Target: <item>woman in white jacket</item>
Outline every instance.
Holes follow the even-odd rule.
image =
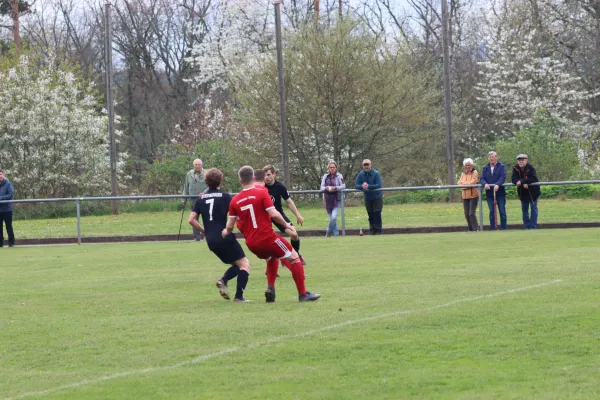
[[[326,231],[326,236],[338,236],[339,232],[337,222],[338,209],[341,203],[341,191],[346,188],[343,177],[337,170],[337,164],[332,159],[328,164],[328,172],[322,178],[320,189],[324,194],[324,206],[329,217],[329,222]]]

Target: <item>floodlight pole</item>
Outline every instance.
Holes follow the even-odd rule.
[[[116,149],[116,144],[114,128],[114,111],[113,88],[113,76],[112,53],[112,36],[111,9],[112,5],[110,1],[104,2],[105,10],[105,58],[106,80],[106,103],[108,114],[109,151],[110,157],[111,187],[111,197],[117,196]],[[111,201],[113,215],[118,215],[119,211],[119,204],[116,199]]]
[[[281,14],[280,10],[281,0],[273,0],[275,15],[276,41],[278,75],[279,97],[280,120],[282,155],[284,182],[285,186],[289,187],[290,184],[288,150],[286,127],[286,104],[284,80],[282,46],[281,29]]]
[[[447,155],[448,179],[448,185],[452,185],[455,183],[454,168],[454,152],[452,126],[452,104],[450,82],[449,48],[448,27],[448,19],[447,0],[441,0],[442,16],[442,33],[443,55],[443,68],[444,74],[443,78],[444,82],[444,103],[446,124],[447,142],[447,147],[446,151]],[[449,200],[454,201],[454,189],[449,189]]]

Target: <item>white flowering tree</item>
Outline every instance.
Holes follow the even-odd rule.
[[[581,140],[589,136],[595,129],[597,117],[586,111],[585,103],[591,98],[597,95],[585,89],[582,85],[579,78],[570,73],[564,61],[546,55],[543,46],[535,40],[536,32],[533,31],[521,37],[509,30],[501,34],[494,43],[488,44],[489,60],[480,63],[482,79],[477,85],[478,99],[483,102],[489,111],[495,118],[504,136],[510,136],[520,128],[525,128],[533,124],[538,111],[543,110],[547,117],[557,121],[564,129],[562,134]]]
[[[272,23],[273,17],[271,1],[261,0],[226,0],[212,3],[203,22],[194,28],[195,35],[204,38],[192,47],[191,56],[188,60],[197,71],[192,81],[197,86],[208,86],[214,89],[228,87],[230,68],[240,68],[249,63],[253,58],[274,46]]]
[[[17,65],[0,72],[0,161],[0,165],[7,170],[19,198],[60,197],[76,195],[110,194],[110,179],[107,124],[108,119],[97,98],[93,86],[82,82],[72,68],[54,58],[43,60],[23,55]],[[124,154],[118,161],[118,173],[122,174]]]

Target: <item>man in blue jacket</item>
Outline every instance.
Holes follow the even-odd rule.
[[[12,226],[12,203],[0,203],[0,247],[3,247],[4,243],[3,228],[3,223],[5,224],[8,236],[8,243],[9,247],[13,247],[15,242],[14,234]],[[14,194],[13,186],[9,180],[5,178],[4,171],[0,168],[0,200],[13,200]]]
[[[372,168],[372,164],[370,160],[366,159],[362,161],[363,170],[357,175],[355,187],[358,190],[362,190],[364,194],[365,206],[367,211],[370,228],[370,233],[374,235],[382,233],[382,221],[381,214],[383,206],[383,192],[374,190],[382,188],[382,182],[380,174],[377,170]]]
[[[507,229],[507,219],[505,207],[506,203],[506,195],[504,186],[501,186],[505,183],[506,175],[505,165],[498,161],[497,152],[491,151],[488,154],[489,163],[483,167],[482,174],[480,178],[480,183],[484,185],[489,211],[490,226],[492,230],[496,230],[496,222],[494,216],[494,192],[500,217],[500,229],[504,230]]]

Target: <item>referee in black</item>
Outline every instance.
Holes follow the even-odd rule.
[[[265,175],[265,179],[266,187],[277,211],[278,211],[287,222],[293,225],[290,220],[283,211],[282,204],[282,199],[285,201],[288,207],[296,217],[298,225],[303,225],[304,219],[299,212],[289,194],[287,188],[283,184],[276,180],[276,171],[273,165],[268,165],[263,168]],[[284,226],[272,221],[274,225],[278,228],[280,232],[288,234],[291,239],[291,244],[294,249],[299,255],[300,260],[303,265],[307,265],[304,259],[300,253],[300,239],[297,231],[288,229]]]
[[[223,238],[222,232],[226,225],[229,207],[232,197],[229,193],[224,192],[219,189],[223,179],[223,173],[218,169],[212,168],[206,171],[205,179],[208,189],[197,199],[189,218],[189,224],[204,234],[209,248],[224,264],[231,264],[221,279],[216,281],[216,285],[222,297],[228,300],[230,299],[227,283],[237,276],[237,284],[234,302],[248,302],[243,295],[249,278],[250,264],[242,248],[233,233]],[[199,224],[197,216],[201,216],[204,227]]]

